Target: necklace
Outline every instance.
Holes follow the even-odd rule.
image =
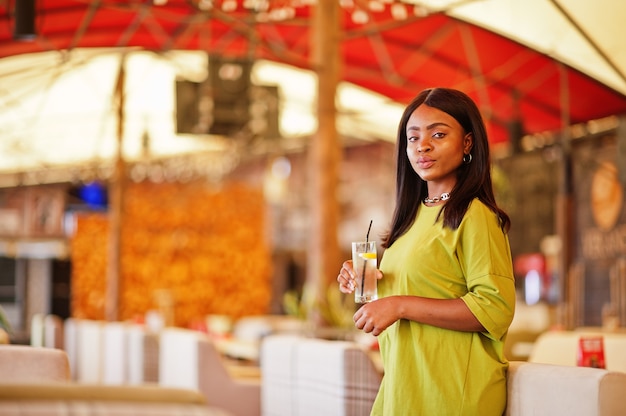
[[[450,198],[450,193],[446,192],[444,193],[443,193],[438,197],[431,198],[427,197],[424,199],[424,203],[432,204],[447,200]]]

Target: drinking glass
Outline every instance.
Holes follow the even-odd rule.
[[[364,242],[352,242],[352,252],[353,268],[356,274],[355,303],[366,303],[377,299],[377,254],[375,241],[368,241]]]

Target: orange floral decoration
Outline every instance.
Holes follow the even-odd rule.
[[[217,191],[205,183],[175,184],[130,183],[125,191],[121,230],[120,278],[118,311],[120,321],[143,317],[149,310],[158,310],[165,313],[175,326],[186,326],[209,314],[223,314],[235,319],[245,315],[267,314],[271,298],[271,254],[266,240],[265,207],[262,191],[240,184],[225,184]],[[71,241],[72,271],[72,317],[104,320],[105,314],[109,221],[106,214],[98,213],[77,214],[76,231]]]

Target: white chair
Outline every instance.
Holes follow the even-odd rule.
[[[239,379],[232,377],[218,351],[208,335],[197,331],[177,328],[166,328],[160,333],[159,360],[159,384],[168,387],[174,387],[196,389],[203,393],[209,405],[216,406],[225,410],[236,416],[260,416],[260,379]]]
[[[261,351],[262,395],[262,416],[288,416],[292,415],[305,416],[323,415],[328,416],[365,416],[369,415],[380,385],[382,375],[364,349],[354,342],[328,340],[287,335],[275,335],[264,338]]]
[[[115,385],[126,384],[128,380],[127,370],[128,362],[127,331],[125,323],[119,322],[107,322],[102,324],[101,330],[102,344],[102,383]]]
[[[578,416],[623,416],[626,412],[626,406],[624,402],[624,394],[626,390],[626,374],[601,369],[522,362],[510,362],[507,385],[508,395],[508,401],[505,416],[553,416],[557,415]]]
[[[30,345],[34,347],[43,347],[44,331],[44,314],[37,313],[32,316],[30,324]]]
[[[103,377],[103,321],[81,320],[76,321],[76,381],[84,383],[102,383]]]
[[[571,366],[576,366],[577,362],[579,343],[580,338],[584,336],[602,336],[604,347],[605,365],[607,370],[615,371],[626,372],[626,333],[601,332],[581,331],[555,331],[546,332],[540,335],[535,342],[528,360],[529,362]]]
[[[262,385],[261,396],[261,415],[266,416],[284,416],[297,414],[295,397],[296,345],[300,340],[300,336],[280,335],[265,337],[261,345],[260,357]]]

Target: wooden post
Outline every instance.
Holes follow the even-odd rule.
[[[341,265],[341,256],[338,244],[337,234],[339,219],[339,205],[337,199],[338,170],[341,156],[341,148],[336,129],[336,112],[335,99],[340,70],[340,53],[339,3],[335,0],[319,0],[314,10],[312,38],[312,62],[318,78],[317,106],[318,129],[309,146],[308,157],[310,227],[310,235],[307,259],[307,282],[309,290],[314,290],[314,301],[324,303],[326,299],[326,292],[329,284],[334,284]],[[326,324],[320,316],[312,317],[314,324]]]
[[[121,270],[121,227],[123,216],[123,200],[126,172],[126,168],[123,153],[124,116],[125,62],[125,55],[121,58],[114,96],[114,103],[117,107],[118,122],[117,129],[117,151],[113,175],[109,182],[109,230],[105,309],[105,320],[114,321],[118,319],[119,305],[119,285]]]
[[[576,288],[580,286],[580,281],[571,281],[575,279],[584,279],[584,274],[575,273],[573,269],[574,235],[574,226],[575,228],[572,177],[572,162],[570,128],[570,103],[569,83],[567,71],[564,65],[559,65],[560,79],[561,125],[562,129],[561,138],[561,172],[560,183],[556,203],[556,230],[561,242],[561,252],[559,265],[560,291],[560,304],[561,312],[557,318],[561,326],[568,328],[574,326],[574,321],[578,315],[580,306],[577,299],[572,295],[577,292]]]

